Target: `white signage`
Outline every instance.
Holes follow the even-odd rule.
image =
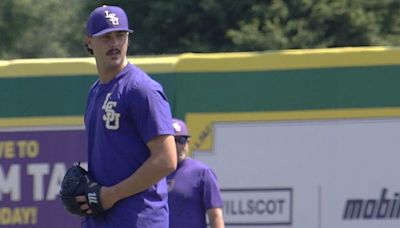
[[[215,122],[213,126],[212,151],[199,151],[193,153],[194,158],[201,160],[213,168],[217,174],[225,203],[224,212],[227,227],[272,227],[276,225],[280,227],[313,228],[397,228],[400,224],[400,183],[399,179],[400,169],[400,118],[390,119],[366,119],[293,121],[271,122],[266,121],[254,122]],[[288,191],[271,191],[267,189],[286,189]],[[263,188],[267,191],[256,191]]]
[[[224,215],[227,225],[288,225],[292,223],[292,190],[289,188],[276,188],[274,189],[226,189],[222,190],[222,194],[224,201]]]

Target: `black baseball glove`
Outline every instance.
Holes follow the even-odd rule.
[[[99,215],[105,211],[101,204],[100,199],[100,190],[102,186],[95,182],[90,179],[87,171],[81,167],[79,163],[69,168],[66,173],[62,181],[60,193],[60,197],[62,201],[64,208],[71,213],[76,215],[83,216],[88,216],[87,211],[82,210],[80,207],[82,203],[76,201],[76,196],[85,195],[87,199],[87,203],[92,212],[91,216],[92,215]]]

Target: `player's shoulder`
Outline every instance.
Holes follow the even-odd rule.
[[[94,93],[95,90],[97,89],[100,82],[100,81],[98,78],[91,86],[89,89],[89,96]]]
[[[207,170],[211,168],[208,165],[201,161],[190,157],[188,157],[185,159],[188,164],[189,165],[193,168],[200,170]]]
[[[161,88],[160,84],[157,82],[152,78],[144,71],[140,68],[133,64],[129,63],[127,67],[128,68],[126,72],[127,75],[125,75],[123,82],[128,87],[131,89],[144,91],[157,89]]]
[[[194,173],[195,173],[204,180],[209,180],[210,177],[214,177],[212,179],[217,178],[217,177],[214,171],[210,166],[203,162],[199,160],[188,157],[188,158],[184,159],[188,162],[187,166],[190,166],[189,170]]]

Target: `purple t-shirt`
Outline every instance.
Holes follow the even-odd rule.
[[[170,212],[170,228],[181,228],[185,227],[194,228],[203,228],[207,227],[206,220],[206,210],[213,208],[222,208],[223,203],[217,181],[216,176],[210,167],[199,161],[188,157],[178,164],[177,169],[166,178],[169,186],[169,192],[168,201]]]
[[[113,80],[106,84],[102,84],[97,81],[92,87],[89,93],[85,115],[85,123],[88,139],[88,171],[94,180],[105,186],[110,186],[118,183],[133,174],[150,156],[150,151],[145,144],[158,135],[173,135],[171,111],[168,102],[161,86],[141,70],[132,64],[128,64]],[[168,218],[167,185],[164,177],[160,182],[146,190],[118,202],[102,216],[98,217],[88,216],[84,226],[92,228],[112,227],[119,228],[123,227],[158,228],[168,227]]]

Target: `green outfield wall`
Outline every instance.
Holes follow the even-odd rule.
[[[367,48],[345,48],[259,52],[201,54],[189,53],[171,56],[130,57],[130,61],[143,69],[163,85],[171,104],[173,115],[184,119],[186,113],[290,111],[365,108],[400,108],[400,49],[383,47],[369,47]],[[69,59],[35,59],[0,61],[0,128],[27,124],[33,125],[60,121],[75,124],[80,121],[84,111],[87,93],[91,85],[97,79],[94,58],[73,58]]]
[[[202,160],[213,167],[219,178],[222,190],[236,190],[223,193],[224,201],[231,200],[227,211],[224,205],[224,217],[227,227],[231,224],[257,224],[262,226],[276,224],[297,227],[316,227],[313,222],[322,217],[319,227],[333,227],[356,226],[353,220],[341,219],[342,207],[346,214],[347,203],[353,199],[376,199],[383,202],[396,200],[399,186],[393,179],[399,171],[397,165],[399,144],[395,134],[400,128],[400,49],[383,47],[345,48],[262,52],[221,53],[199,54],[188,53],[170,56],[131,56],[129,60],[140,67],[162,84],[170,101],[173,115],[186,120],[192,139],[190,144],[193,157]],[[19,59],[0,62],[0,227],[27,227],[34,228],[51,227],[68,228],[81,226],[81,219],[66,213],[59,200],[60,183],[68,167],[78,161],[87,166],[87,143],[83,126],[83,116],[88,90],[97,78],[94,58],[69,58],[65,59]],[[250,197],[251,202],[268,199],[268,203],[276,197],[283,209],[254,214],[231,213],[244,197]],[[389,221],[367,219],[357,227],[398,227],[398,218],[386,217]],[[314,208],[322,202],[328,207]]]

